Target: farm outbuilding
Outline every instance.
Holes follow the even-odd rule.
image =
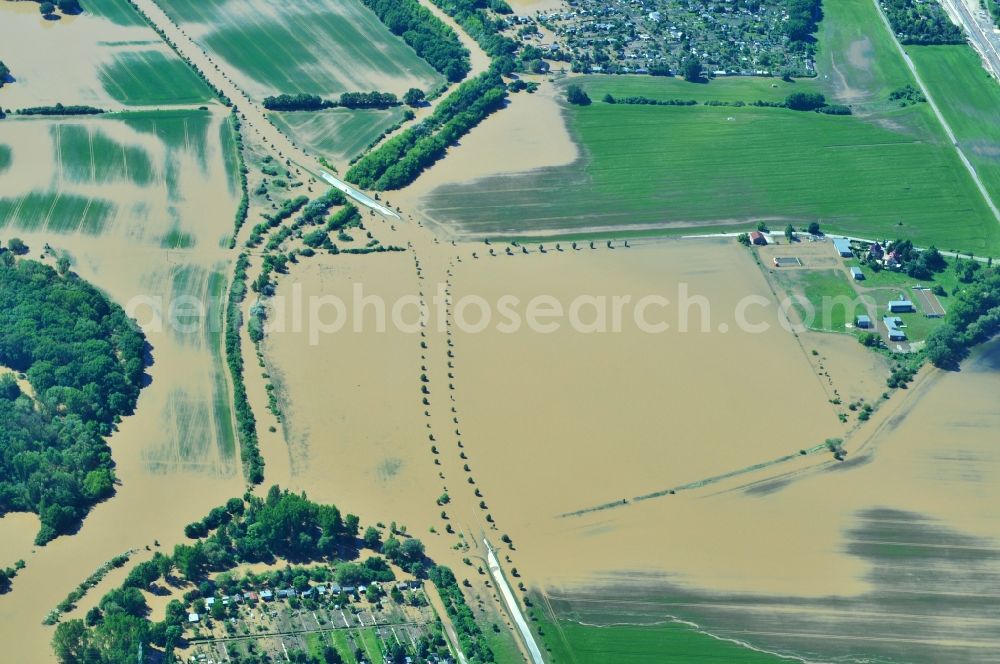
[[[852,257],[853,253],[850,246],[850,241],[845,238],[835,238],[833,240],[834,248],[841,257]]]
[[[860,281],[865,279],[865,276],[862,270],[858,267],[851,267],[850,271],[852,278],[856,281]]]
[[[767,240],[763,233],[758,231],[752,231],[749,235],[752,244],[757,245],[763,246],[768,244]]]
[[[871,318],[867,315],[859,315],[856,320],[856,326],[859,328],[867,329],[871,328]]]
[[[901,313],[914,312],[915,308],[912,301],[904,299],[890,301],[888,304],[888,311],[891,313]]]
[[[889,341],[906,341],[906,333],[899,327],[902,323],[901,318],[887,316],[883,318],[883,322],[887,330]]]

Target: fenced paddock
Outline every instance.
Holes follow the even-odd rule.
[[[802,261],[796,257],[774,257],[773,260],[775,267],[799,267],[803,266]]]
[[[945,309],[939,299],[930,289],[917,287],[912,290],[914,290],[915,298],[920,304],[920,306],[925,315],[930,318],[937,318],[944,317],[945,313]]]

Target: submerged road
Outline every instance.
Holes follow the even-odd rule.
[[[220,65],[177,24],[167,14],[154,0],[129,0],[173,45],[174,49],[198,69],[212,85],[230,99],[240,114],[245,131],[253,131],[266,144],[276,150],[279,157],[296,163],[309,171],[316,172],[322,170],[319,162],[293,143],[268,120],[264,108],[252,99],[225,71]],[[359,203],[380,213],[398,219],[398,215],[369,196],[334,177],[322,178]]]
[[[954,133],[919,74],[914,64],[898,39],[880,5],[878,0],[872,0],[885,28],[889,33],[898,51],[902,57],[922,92],[948,137],[962,162],[968,171],[980,193],[993,214],[997,223],[1000,223],[1000,211],[983,184],[976,170],[963,151]]]
[[[386,216],[397,219],[401,218],[396,212],[348,184],[325,171],[320,171],[321,178],[346,195],[358,202]]]
[[[518,603],[512,591],[503,574],[498,558],[488,540],[484,538],[483,543],[487,550],[487,560],[489,571],[496,587],[504,602],[512,619],[517,627],[532,659],[533,664],[545,664],[543,657]]]

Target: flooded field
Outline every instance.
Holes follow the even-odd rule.
[[[665,507],[611,522],[579,520],[575,530],[564,530],[546,546],[572,548],[575,556],[585,555],[598,544],[586,533],[611,528],[621,537],[643,537],[637,520],[659,523],[673,540],[701,552],[703,575],[680,563],[669,543],[662,550],[667,563],[662,575],[610,570],[573,581],[558,579],[550,589],[554,608],[583,622],[648,624],[675,615],[694,621],[710,632],[820,661],[917,662],[994,662],[1000,639],[1000,624],[989,607],[1000,589],[1000,544],[995,531],[998,454],[993,443],[1000,418],[989,404],[1000,388],[1000,344],[994,342],[956,373],[927,375],[871,433],[861,453],[847,463],[688,500],[669,513]],[[716,533],[707,548],[704,530]],[[598,593],[584,589],[600,584]]]
[[[77,16],[62,16],[58,21],[49,21],[40,16],[36,2],[0,2],[0,43],[17,47],[4,49],[3,59],[15,81],[0,88],[0,105],[7,109],[56,104],[84,104],[111,109],[139,105],[210,103],[212,92],[156,34],[126,2],[117,3],[112,7],[104,0],[84,2],[87,12]]]
[[[862,656],[874,662],[987,661],[1000,631],[979,600],[1000,581],[991,489],[996,456],[986,434],[1000,425],[986,402],[997,392],[996,347],[957,375],[923,371],[911,388],[882,401],[887,363],[848,336],[784,331],[763,275],[743,247],[724,241],[674,241],[657,243],[519,251],[428,243],[416,246],[424,278],[415,277],[411,256],[331,257],[295,269],[278,293],[328,294],[350,300],[355,285],[390,299],[417,292],[431,295],[437,276],[452,295],[451,332],[356,334],[344,331],[309,346],[306,334],[272,334],[268,343],[269,369],[285,397],[294,487],[343,506],[366,505],[366,519],[394,518],[427,541],[433,555],[454,560],[456,538],[442,533],[435,496],[447,489],[449,522],[467,538],[481,532],[512,537],[511,561],[529,588],[540,589],[555,614],[590,624],[648,624],[678,617],[716,634],[765,649],[822,660]],[[671,325],[662,334],[640,331],[626,308],[621,332],[580,332],[564,327],[549,333],[499,331],[497,314],[479,331],[481,305],[466,305],[474,295],[493,305],[504,295],[519,298],[521,315],[532,298],[549,295],[567,311],[576,296],[662,295],[675,304],[684,301],[679,285],[710,303],[709,326],[701,333],[700,308],[692,304],[689,332],[680,332],[680,309],[649,308],[649,320]],[[838,421],[834,398],[880,404],[870,422]],[[768,301],[745,316],[772,329],[759,333],[740,331],[734,311],[748,296]],[[423,361],[428,365],[430,413],[422,419],[419,388]],[[849,460],[837,463],[822,444],[826,438],[844,438]],[[579,319],[596,323],[593,307],[579,307]]]
[[[13,167],[0,175],[5,238],[18,234],[31,248],[30,257],[38,258],[49,243],[52,256],[70,256],[73,271],[105,291],[140,321],[151,347],[148,385],[141,391],[135,415],[125,419],[109,440],[120,482],[115,496],[93,509],[77,534],[57,539],[44,548],[32,548],[31,518],[11,515],[1,520],[0,557],[6,565],[23,556],[28,566],[17,576],[11,592],[0,599],[0,629],[13,661],[47,661],[52,630],[41,625],[42,619],[67,593],[105,562],[130,549],[169,547],[182,537],[184,524],[243,490],[233,438],[217,328],[196,325],[192,310],[170,305],[182,297],[206,303],[205,318],[214,319],[219,314],[212,297],[223,295],[230,259],[220,245],[232,225],[237,200],[227,157],[210,137],[219,136],[226,115],[194,112],[178,117],[159,115],[124,120],[6,121],[0,127],[0,142],[11,149]],[[82,210],[103,205],[108,212],[97,225],[81,224],[72,209],[64,213],[59,201],[73,197],[83,201]],[[102,170],[90,168],[94,147],[111,144],[126,158],[100,161]],[[95,603],[117,577],[111,574],[87,599]],[[74,150],[65,149],[71,136]]]
[[[439,204],[433,195],[440,187],[450,184],[466,183],[484,178],[570,164],[577,158],[579,151],[565,124],[557,97],[562,92],[551,84],[543,83],[537,92],[512,94],[508,107],[490,116],[463,138],[460,145],[451,149],[447,156],[429,169],[414,183],[401,191],[388,193],[386,197],[413,212],[424,221],[435,224],[448,214],[437,214]],[[436,233],[452,236],[458,229],[453,225],[435,225]],[[425,208],[432,203],[434,214],[428,214]]]
[[[167,0],[162,8],[198,42],[225,62],[242,88],[257,100],[271,94],[306,93],[337,97],[341,92],[377,90],[394,92],[400,97],[410,86],[430,90],[444,79],[378,20],[377,16],[358,1],[327,3],[311,0],[278,7],[264,1],[236,2],[229,0]]]
[[[396,521],[433,545],[426,532],[437,512],[435,500],[442,490],[432,459],[422,411],[420,385],[421,364],[419,335],[388,328],[385,332],[353,332],[353,308],[350,304],[355,285],[361,285],[365,296],[393,299],[415,295],[418,287],[412,256],[401,253],[372,256],[318,256],[292,270],[289,278],[282,279],[274,301],[285,300],[290,320],[293,298],[301,296],[302,312],[307,313],[309,297],[334,296],[348,303],[347,315],[352,317],[340,332],[321,334],[311,343],[309,326],[268,333],[265,343],[268,371],[280,394],[294,490],[306,490],[311,498],[362,515],[365,522]],[[318,320],[332,324],[337,315],[328,305],[318,312]],[[368,325],[376,325],[374,308],[368,307],[364,316]],[[272,309],[268,321],[276,321],[282,313]]]

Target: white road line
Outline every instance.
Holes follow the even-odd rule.
[[[504,602],[522,637],[523,641],[531,656],[534,664],[544,664],[544,659],[517,601],[502,572],[499,561],[488,540],[484,537],[483,542],[487,549],[487,560],[490,573],[495,585],[503,598]]]

